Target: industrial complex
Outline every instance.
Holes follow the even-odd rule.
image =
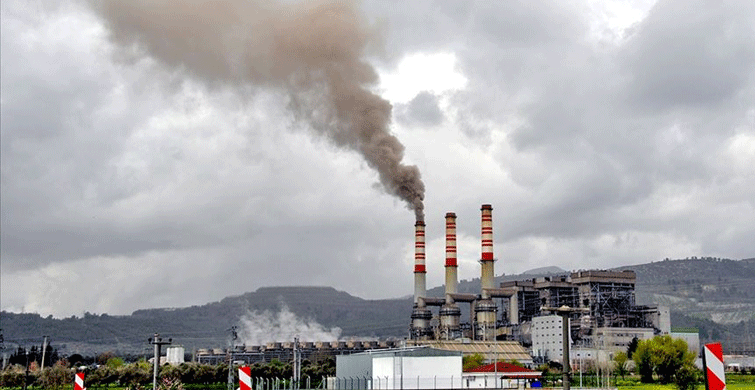
[[[601,358],[601,350],[608,354],[613,351],[625,350],[632,338],[642,339],[670,333],[670,321],[668,308],[639,305],[635,303],[636,274],[632,271],[585,270],[559,276],[505,282],[495,287],[494,278],[493,226],[492,205],[484,204],[481,208],[481,253],[480,260],[481,290],[478,294],[462,294],[457,292],[457,268],[456,213],[446,213],[445,297],[429,297],[426,292],[425,223],[419,220],[415,226],[414,306],[411,317],[409,335],[412,344],[436,345],[438,340],[465,342],[497,342],[512,341],[529,348],[533,361],[561,360],[562,318],[569,318],[570,341],[582,358]],[[570,308],[567,316],[555,315],[554,308]],[[462,310],[469,310],[469,323],[461,322]]]
[[[457,269],[456,214],[451,212],[445,214],[445,296],[429,297],[426,289],[425,221],[416,221],[414,232],[414,286],[413,307],[406,338],[391,340],[355,340],[331,342],[272,343],[262,346],[237,346],[233,352],[233,359],[249,363],[274,360],[290,360],[296,355],[311,359],[326,356],[345,356],[374,350],[424,347],[466,355],[478,353],[488,361],[515,360],[530,366],[549,361],[563,361],[563,319],[568,319],[567,325],[571,360],[580,366],[608,362],[614,352],[625,350],[633,338],[644,339],[671,333],[669,308],[635,304],[636,274],[632,271],[582,270],[562,275],[504,282],[496,286],[494,280],[496,260],[493,249],[493,207],[485,203],[481,207],[481,247],[480,264],[481,288],[478,294],[458,293]],[[229,357],[223,350],[199,350],[196,359],[202,362],[224,361]],[[700,344],[695,340],[687,340],[691,349],[698,350]]]

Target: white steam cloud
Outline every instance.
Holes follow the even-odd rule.
[[[240,318],[240,326],[238,332],[239,339],[245,345],[264,345],[270,342],[278,342],[293,341],[296,336],[301,341],[322,341],[329,342],[338,340],[341,334],[341,329],[337,327],[328,329],[313,320],[302,319],[296,316],[286,305],[282,305],[280,311],[276,313],[268,311],[259,312],[255,311],[249,311]]]

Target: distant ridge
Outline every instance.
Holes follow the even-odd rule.
[[[692,318],[707,319],[720,324],[734,324],[755,319],[755,259],[734,260],[710,257],[693,257],[688,259],[678,260],[667,259],[639,265],[618,267],[614,270],[634,270],[637,276],[636,301],[641,304],[657,304],[669,306],[674,310]]]
[[[196,348],[215,348],[228,346],[228,328],[239,324],[241,316],[256,312],[279,312],[284,305],[298,318],[316,322],[327,329],[339,327],[343,338],[402,338],[407,335],[412,305],[412,297],[380,300],[366,300],[329,287],[260,287],[255,291],[228,297],[216,302],[181,308],[143,309],[126,316],[86,313],[83,317],[55,318],[26,313],[0,312],[6,349],[41,343],[41,335],[50,335],[55,347],[65,354],[77,353],[89,354],[108,351],[141,354],[150,347],[145,341],[155,332],[172,338],[189,352]],[[619,270],[631,269],[637,273],[637,303],[642,304],[659,304],[671,307],[673,327],[694,327],[700,329],[701,341],[718,340],[751,340],[750,329],[755,329],[755,258],[736,260],[712,258],[692,258],[681,260],[667,260],[615,268]],[[519,275],[496,276],[496,284],[506,280],[524,280],[539,276],[569,273],[558,267],[552,266],[533,269]],[[458,291],[464,293],[478,293],[480,288],[479,278],[459,281]],[[428,290],[428,296],[440,297],[444,295],[443,285]]]
[[[547,266],[545,267],[535,268],[523,272],[521,275],[534,275],[553,274],[557,274],[566,273],[567,271],[559,267],[555,266]]]
[[[33,313],[12,313],[3,311],[0,315],[6,345],[36,343],[40,335],[50,335],[57,348],[62,348],[65,353],[89,354],[108,351],[117,351],[128,354],[138,354],[144,352],[147,338],[154,333],[169,336],[190,351],[196,348],[212,348],[223,347],[228,344],[228,328],[240,324],[242,317],[265,312],[279,313],[283,307],[305,322],[315,322],[327,329],[339,327],[343,337],[385,338],[402,335],[406,332],[412,307],[411,298],[386,300],[365,300],[330,287],[262,287],[255,291],[229,297],[205,305],[180,308],[157,308],[137,310],[126,316],[99,315],[87,313],[82,317],[72,317],[61,319],[45,318]]]

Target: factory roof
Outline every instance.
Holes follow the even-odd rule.
[[[437,349],[460,352],[464,355],[479,354],[483,356],[486,360],[516,360],[520,362],[531,362],[532,358],[528,350],[524,348],[521,344],[515,341],[482,341],[460,340],[408,340],[407,343],[418,345],[425,345]]]
[[[415,346],[405,348],[385,349],[369,350],[362,352],[352,354],[346,356],[361,355],[393,356],[410,357],[444,356],[461,356],[462,352],[443,349],[439,349],[428,346]]]
[[[542,371],[537,371],[515,365],[510,363],[502,362],[497,362],[497,364],[490,364],[481,366],[465,371],[466,372],[497,373],[507,376],[532,377],[539,377],[542,375]]]

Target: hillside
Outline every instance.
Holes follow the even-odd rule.
[[[692,317],[709,319],[717,323],[732,324],[755,318],[755,259],[734,260],[707,258],[694,258],[682,260],[667,260],[639,265],[616,268],[618,270],[631,269],[637,273],[637,302],[641,304],[658,304],[670,306],[675,310]]]
[[[98,315],[87,313],[82,318],[72,317],[63,319],[45,318],[35,314],[0,313],[6,344],[25,344],[36,342],[44,335],[50,335],[56,346],[70,353],[114,350],[138,355],[148,349],[147,338],[155,333],[171,337],[189,350],[228,345],[229,327],[236,325],[243,329],[242,317],[251,318],[262,315],[266,311],[279,314],[286,307],[306,324],[316,323],[327,329],[338,327],[343,338],[352,336],[384,338],[405,333],[411,311],[411,300],[365,300],[328,287],[267,287],[238,296],[227,297],[218,302],[184,308],[138,310],[127,316]],[[283,320],[276,326],[291,326]]]
[[[334,328],[340,328],[340,337],[400,338],[406,336],[412,307],[411,298],[380,300],[365,300],[329,287],[264,287],[255,291],[199,306],[180,308],[138,310],[127,316],[98,315],[87,313],[83,316],[58,319],[31,314],[0,312],[0,317],[6,348],[40,342],[43,335],[49,335],[54,345],[65,353],[91,354],[110,350],[123,353],[147,354],[151,350],[146,338],[157,332],[170,338],[190,351],[196,348],[227,346],[230,326],[241,326],[239,334],[249,334],[249,340],[260,340],[252,336],[263,334],[269,326],[285,327],[298,326],[297,332],[339,334]],[[730,340],[729,345],[751,342],[751,331],[755,331],[755,260],[684,259],[655,262],[617,269],[633,269],[637,274],[637,303],[669,304],[672,309],[672,326],[700,328],[702,340]],[[528,279],[565,272],[537,274],[557,269],[545,268],[519,275],[498,276],[496,281]],[[459,281],[459,292],[478,293],[480,286],[479,279]],[[443,286],[428,290],[429,296],[443,296]],[[465,317],[467,310],[461,310]]]

